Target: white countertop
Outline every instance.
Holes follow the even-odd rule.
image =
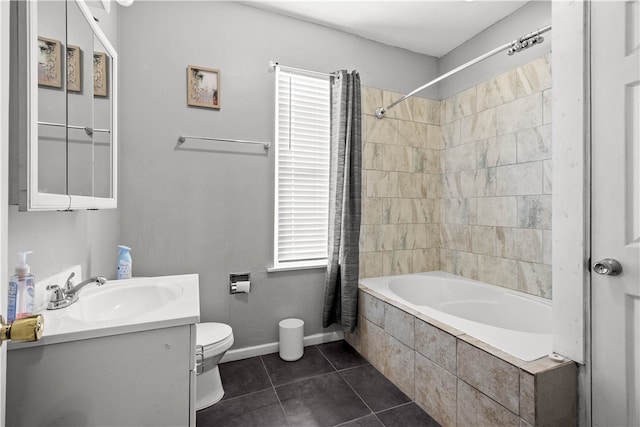
[[[79,294],[79,300],[74,304],[82,304],[82,299],[115,286],[122,287],[133,285],[152,286],[157,283],[167,284],[181,288],[181,293],[175,300],[152,310],[144,312],[122,319],[91,321],[78,320],[69,316],[71,306],[56,310],[43,310],[38,312],[44,316],[44,332],[40,341],[22,343],[9,341],[8,346],[9,350],[103,337],[108,336],[198,323],[200,318],[199,305],[199,282],[197,274],[182,275],[142,278],[135,278],[124,280],[112,280],[99,287],[94,284],[86,286]]]

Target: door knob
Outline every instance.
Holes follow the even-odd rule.
[[[10,324],[5,324],[3,319],[0,315],[0,346],[4,340],[10,340],[20,342],[38,341],[42,336],[44,328],[44,317],[40,314],[16,320]]]
[[[608,258],[594,263],[593,268],[594,272],[601,275],[608,275],[615,276],[619,275],[622,271],[622,266],[617,260]]]

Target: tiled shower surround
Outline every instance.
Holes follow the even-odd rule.
[[[388,105],[403,95],[372,88],[363,88],[363,210],[360,246],[360,277],[373,277],[439,270],[551,299],[551,73],[550,54],[440,101],[413,97],[393,108],[382,121],[375,117],[375,108]],[[526,363],[441,323],[361,287],[358,331],[345,337],[365,358],[443,426],[531,426],[576,424],[577,374],[575,362],[556,363],[547,357]]]
[[[551,294],[551,57],[547,55],[441,101],[413,97],[395,107],[381,121],[374,116],[376,108],[390,103],[402,95],[371,88],[363,88],[363,212],[361,234],[361,277],[371,277],[439,270],[548,298]]]

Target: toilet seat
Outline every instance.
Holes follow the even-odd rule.
[[[205,352],[227,345],[229,341],[233,342],[233,336],[232,329],[229,325],[218,323],[209,322],[205,323],[196,324],[196,342],[197,346],[201,346]]]

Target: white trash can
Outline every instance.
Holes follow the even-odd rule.
[[[303,340],[304,338],[304,321],[300,319],[292,318],[279,321],[279,352],[280,358],[286,361],[295,361],[299,359],[303,356],[304,350]]]

